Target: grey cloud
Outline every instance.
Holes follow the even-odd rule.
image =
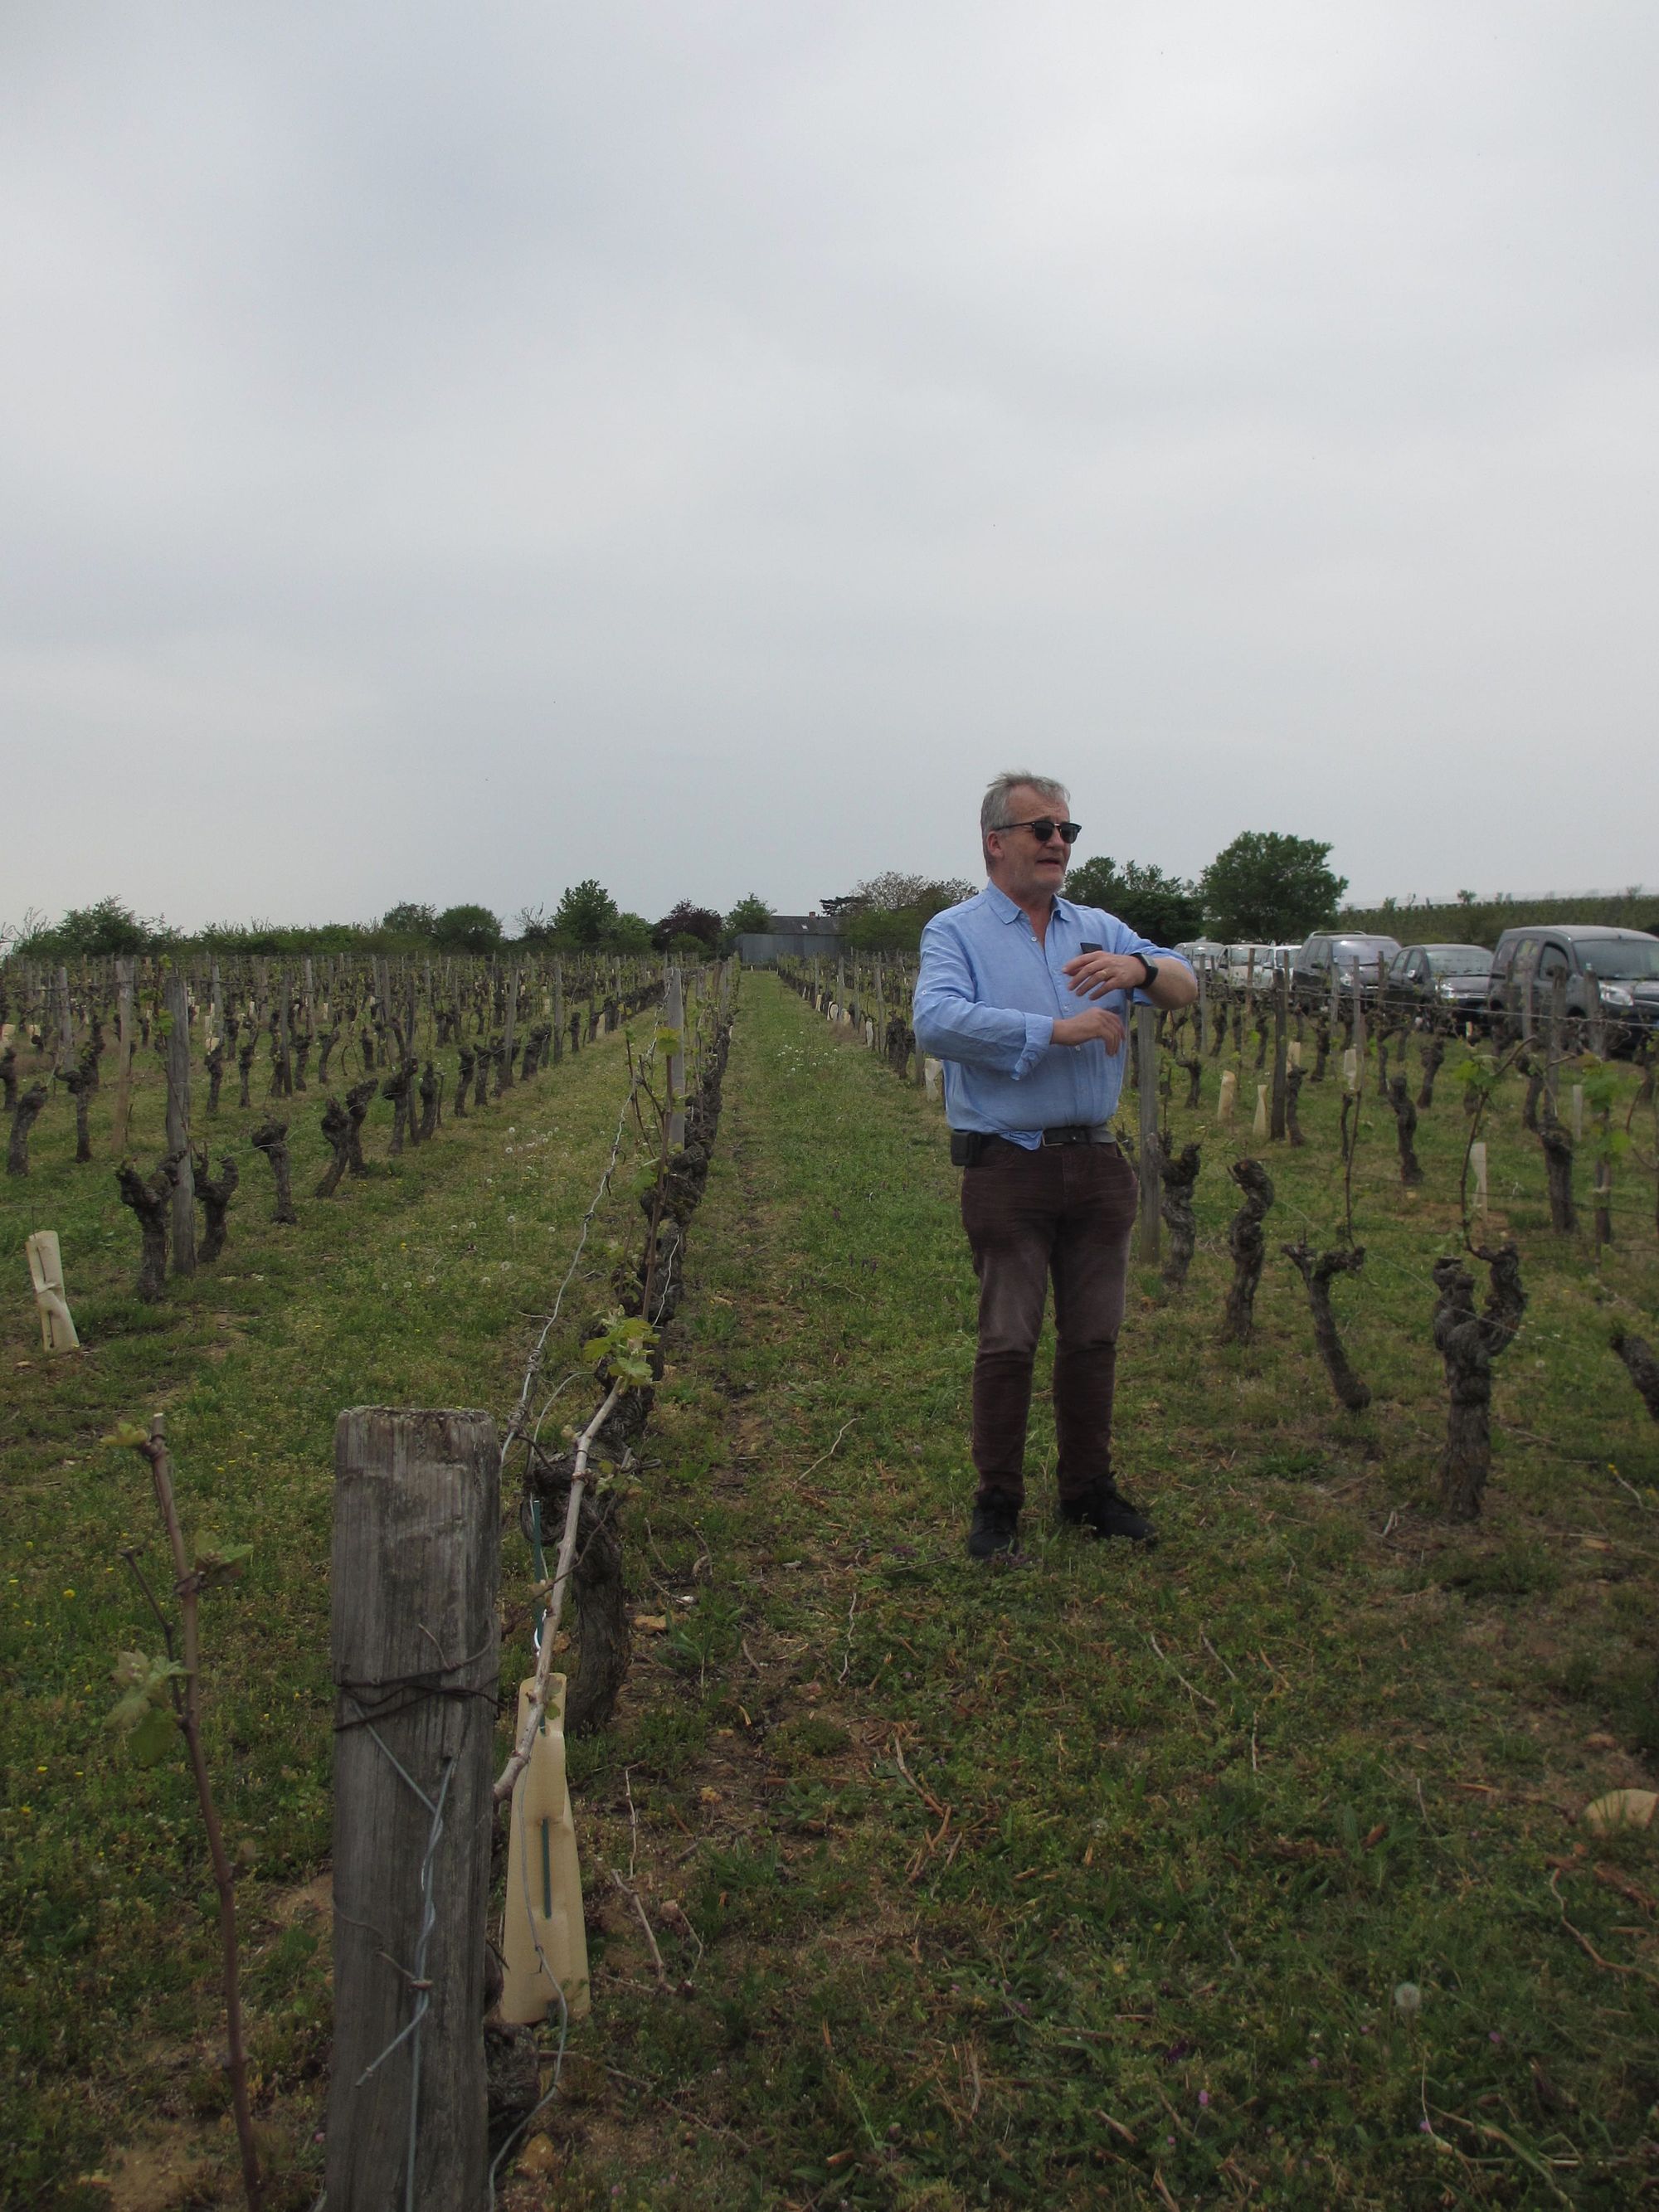
[[[0,700],[17,818],[0,915],[121,891],[186,921],[227,912],[369,915],[398,896],[481,897],[507,913],[590,872],[650,911],[684,892],[726,906],[751,886],[793,908],[884,866],[969,870],[979,785],[1013,756],[1067,776],[1090,846],[1193,871],[1243,826],[1328,836],[1358,893],[1619,883],[1652,875],[1655,295],[1651,11],[1370,5],[761,7],[60,10],[0,31]],[[1595,772],[1597,805],[1559,804],[1562,769]]]

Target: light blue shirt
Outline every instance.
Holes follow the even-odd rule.
[[[994,1134],[1035,1150],[1044,1127],[1103,1123],[1115,1110],[1125,1071],[1125,1049],[1109,1054],[1103,1041],[1057,1048],[1050,1042],[1054,1021],[1096,1006],[1115,1011],[1127,1021],[1127,997],[1149,1004],[1144,992],[1112,992],[1096,1000],[1074,992],[1062,970],[1087,942],[1111,953],[1140,953],[1161,962],[1178,957],[1137,934],[1114,915],[1055,896],[1044,941],[1040,944],[1026,914],[999,888],[989,884],[980,894],[930,920],[923,933],[912,1021],[921,1049],[945,1062],[946,1115],[952,1128]]]

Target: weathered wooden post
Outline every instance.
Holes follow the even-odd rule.
[[[1139,1188],[1138,1255],[1143,1261],[1156,1262],[1159,1257],[1161,1212],[1158,1109],[1156,1010],[1148,1003],[1133,1007],[1134,1041],[1139,1080],[1138,1176]]]
[[[1276,964],[1273,1008],[1273,1054],[1270,1134],[1274,1141],[1283,1141],[1286,1135],[1286,1103],[1289,992],[1289,970],[1281,961]]]
[[[482,2212],[488,2191],[484,2044],[486,1922],[492,1821],[492,1747],[499,1667],[499,1442],[494,1420],[484,1413],[356,1407],[337,1420],[331,1621],[336,1738],[333,1851],[335,2035],[328,2119],[326,2194],[331,2212]]]
[[[665,1005],[665,1025],[680,1039],[670,1055],[668,1097],[669,1104],[668,1142],[672,1149],[682,1148],[685,1139],[684,1029],[686,1006],[680,968],[674,966],[669,971]]]
[[[1545,1090],[1551,1113],[1558,1111],[1559,1066],[1564,1055],[1565,1021],[1566,975],[1564,968],[1551,978],[1548,1021],[1547,1069]]]
[[[1353,1006],[1352,1027],[1352,1043],[1355,1051],[1358,1087],[1363,1087],[1365,1075],[1366,1026],[1360,968],[1356,962],[1350,969]]]
[[[497,1085],[498,1094],[514,1084],[513,1057],[514,1048],[520,972],[516,963],[511,969],[507,988],[506,1013],[503,1036],[503,1054]]]
[[[290,1015],[291,978],[285,969],[279,974],[276,1035],[275,1095],[285,1097],[293,1096],[294,1087],[291,1043]]]
[[[186,977],[176,961],[167,971],[166,1002],[169,1023],[166,1057],[167,1098],[167,1146],[169,1155],[179,1155],[172,1200],[172,1272],[177,1275],[193,1276],[197,1265],[194,1182],[190,1147],[191,1073],[190,1004]]]
[[[75,1053],[75,1032],[67,967],[60,963],[57,976],[57,992],[58,1005],[60,1054],[64,1064],[72,1061]]]
[[[119,957],[115,963],[118,988],[118,1077],[112,1113],[112,1151],[118,1160],[125,1153],[131,1097],[134,1048],[133,962],[131,957]]]
[[[1605,1008],[1598,977],[1592,972],[1587,975],[1589,1008],[1587,1020],[1587,1033],[1589,1051],[1598,1059],[1606,1057],[1607,1031]]]

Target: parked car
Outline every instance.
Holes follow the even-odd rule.
[[[1527,925],[1504,932],[1494,951],[1487,992],[1488,1010],[1495,1034],[1511,1040],[1525,1033],[1529,1018],[1534,1031],[1551,1012],[1557,976],[1565,977],[1565,1012],[1571,1019],[1606,1018],[1609,1047],[1625,1051],[1659,1029],[1659,935],[1627,928],[1589,925]]]
[[[1397,939],[1383,935],[1317,931],[1308,937],[1296,953],[1291,973],[1292,994],[1304,1005],[1318,1005],[1328,1000],[1334,977],[1339,995],[1350,994],[1358,974],[1362,1002],[1376,997],[1380,975],[1401,949]]]
[[[1484,947],[1468,945],[1418,945],[1403,946],[1391,963],[1384,983],[1384,1000],[1392,1010],[1425,1016],[1437,1014],[1486,1024],[1489,980],[1493,955]]]
[[[1249,983],[1256,988],[1272,988],[1278,949],[1273,943],[1248,941],[1226,945],[1223,949],[1222,970],[1231,981],[1242,987]]]
[[[1196,972],[1202,966],[1215,970],[1223,964],[1227,948],[1218,940],[1200,938],[1176,945],[1172,949],[1192,965]]]

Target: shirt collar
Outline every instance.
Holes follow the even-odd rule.
[[[984,895],[1000,920],[1006,924],[1025,918],[1024,910],[994,883],[988,882]],[[1073,920],[1076,910],[1071,902],[1060,895],[1054,894],[1051,919]]]

